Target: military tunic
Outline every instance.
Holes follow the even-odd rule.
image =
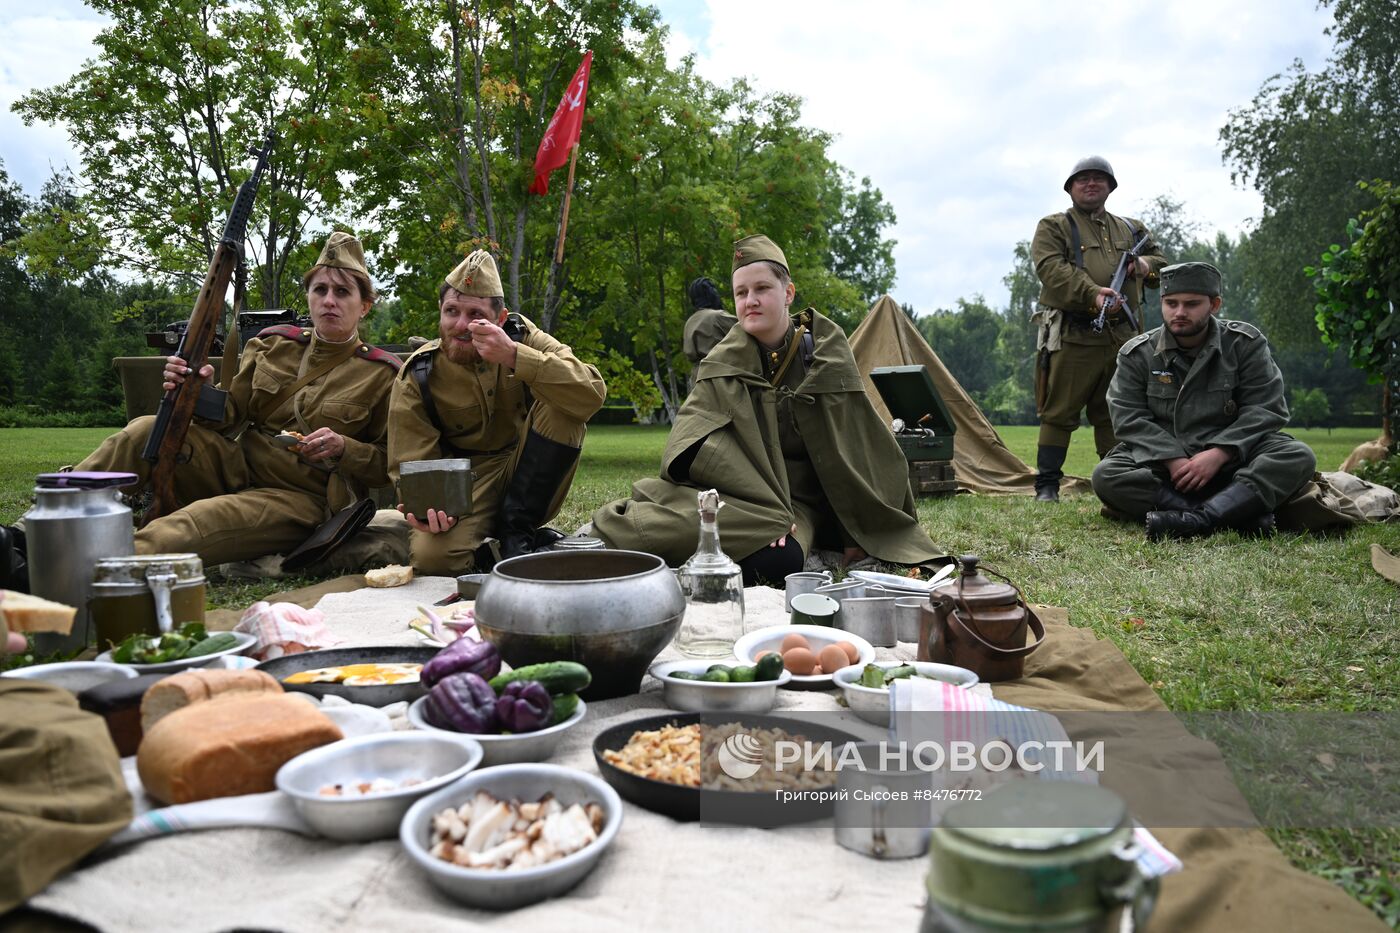
[[[146,525],[135,534],[136,553],[197,552],[208,566],[292,551],[334,512],[388,481],[386,447],[389,389],[398,366],[397,358],[357,340],[337,345],[319,339],[311,329],[271,328],[246,343],[238,372],[230,384],[222,423],[191,423],[184,450],[190,460],[175,471],[175,495],[183,507]],[[148,416],[136,419],[106,441],[76,468],[82,470],[116,470],[138,473],[144,486],[152,466],[140,456],[155,420]],[[345,438],[345,451],[338,460],[309,464],[293,452],[273,445],[271,438],[284,429],[304,434],[324,426]],[[333,357],[341,361],[273,409],[272,404],[284,388]]]
[[[737,322],[737,317],[721,309],[714,308],[696,309],[687,319],[683,331],[683,353],[692,364],[698,364],[726,335]]]
[[[1157,488],[1170,482],[1165,461],[1194,455],[1209,447],[1220,447],[1235,455],[1205,492],[1213,492],[1232,480],[1247,484],[1272,511],[1311,479],[1316,457],[1308,446],[1281,432],[1289,417],[1282,376],[1261,333],[1249,323],[1211,319],[1205,341],[1192,353],[1180,348],[1168,328],[1159,327],[1130,341],[1122,348],[1107,398],[1120,444],[1093,470],[1093,489],[1108,506],[1139,518],[1154,508]]]
[[[1044,397],[1038,400],[1039,444],[1066,448],[1084,410],[1094,428],[1097,451],[1101,457],[1115,442],[1105,396],[1119,346],[1135,335],[1124,316],[1109,314],[1110,325],[1096,335],[1088,324],[1098,314],[1098,288],[1110,285],[1121,256],[1145,228],[1139,221],[1102,212],[1097,216],[1070,208],[1079,233],[1083,268],[1075,263],[1069,215],[1061,211],[1040,220],[1031,245],[1031,256],[1042,285],[1035,319],[1039,325],[1038,348],[1049,350],[1049,369]],[[1143,277],[1128,277],[1124,289],[1126,300],[1142,324]],[[1155,285],[1157,271],[1166,263],[1159,248],[1150,238],[1142,256],[1152,270],[1146,284]]]
[[[521,317],[526,334],[516,345],[517,358],[514,370],[482,360],[466,365],[454,363],[440,350],[441,339],[430,340],[409,359],[393,386],[389,427],[389,457],[392,477],[397,481],[400,463],[459,456],[442,447],[443,439],[470,457],[474,475],[472,512],[446,533],[413,532],[411,538],[412,563],[422,573],[461,574],[473,568],[475,550],[495,529],[500,503],[513,472],[527,430],[570,447],[582,447],[587,421],[602,406],[607,391],[598,369],[577,359],[569,348]],[[442,427],[441,433],[428,416],[417,382],[411,374],[414,357],[434,353],[428,384]],[[566,497],[572,478],[572,471],[548,508],[545,521],[554,516]],[[533,404],[527,403],[526,390],[533,396]]]
[[[593,514],[594,532],[612,546],[652,552],[677,566],[695,550],[698,525],[696,493],[716,487],[725,503],[720,520],[722,547],[741,561],[796,528],[795,537],[806,554],[826,529],[842,544],[856,545],[883,561],[912,564],[941,556],[919,524],[904,457],[890,430],[871,407],[844,333],[832,321],[814,312],[815,357],[804,373],[799,355],[777,389],[769,381],[760,346],[740,327],[734,327],[700,364],[695,387],[680,410],[662,458],[661,475],[634,483],[632,497],[605,505]]]

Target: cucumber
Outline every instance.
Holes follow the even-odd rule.
[[[717,663],[712,665],[708,668],[706,673],[712,673],[716,671],[723,671],[727,676],[734,670],[731,666],[720,663]]]
[[[678,670],[666,675],[674,679],[695,681],[700,679],[702,675],[682,670]]]
[[[724,670],[713,669],[700,676],[700,681],[711,682],[726,683],[730,682],[730,675]]]
[[[737,683],[747,683],[756,681],[756,668],[749,666],[740,666],[735,668],[729,673],[730,682]]]
[[[209,636],[198,642],[182,656],[186,658],[203,656],[233,648],[238,644],[238,640],[233,632],[221,632]]]
[[[553,697],[583,691],[591,682],[591,675],[586,667],[575,662],[563,661],[554,661],[538,664],[530,665],[507,672],[500,673],[488,682],[498,695],[508,683],[524,680],[532,680],[540,682]]]
[[[579,697],[574,692],[553,697],[553,713],[550,725],[557,725],[572,716],[578,707]]]
[[[774,652],[766,655],[754,665],[755,674],[754,679],[758,681],[767,681],[780,679],[784,667],[781,654]]]

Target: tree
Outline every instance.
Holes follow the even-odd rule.
[[[1400,42],[1394,25],[1400,17],[1400,0],[1320,0],[1334,11],[1334,23],[1326,31],[1335,40],[1332,55],[1323,71],[1310,74],[1298,60],[1287,72],[1268,79],[1250,104],[1232,111],[1220,134],[1224,158],[1236,183],[1253,185],[1264,198],[1264,213],[1252,234],[1249,277],[1258,291],[1260,317],[1276,343],[1306,345],[1315,340],[1312,322],[1313,292],[1298,256],[1317,256],[1366,204],[1355,184],[1374,177],[1391,175],[1400,158]]]
[[[828,197],[831,213],[828,223],[830,242],[826,266],[837,276],[856,287],[866,305],[870,305],[892,289],[895,280],[894,239],[884,237],[882,232],[896,222],[895,212],[868,177],[862,177],[859,188],[852,184],[854,176],[849,171],[839,169],[830,173],[829,180],[836,188]]]
[[[37,227],[28,234],[22,248],[45,262],[64,256],[81,275],[103,254],[111,264],[159,278],[201,282],[236,188],[252,169],[247,150],[270,128],[280,137],[249,227],[250,262],[258,271],[250,286],[268,308],[280,306],[302,269],[289,266],[313,217],[333,212],[344,194],[338,174],[368,153],[346,145],[349,129],[362,119],[344,100],[347,46],[342,26],[353,5],[346,0],[89,0],[89,4],[113,22],[96,39],[99,55],[65,83],[24,96],[13,108],[27,121],[63,122],[83,164],[80,203],[51,217],[50,228]]]
[[[1320,266],[1307,268],[1306,275],[1316,279],[1316,322],[1329,346],[1345,348],[1353,365],[1366,371],[1373,382],[1383,382],[1389,390],[1390,409],[1386,414],[1393,425],[1400,398],[1400,292],[1400,187],[1383,180],[1359,186],[1380,202],[1347,224],[1348,245],[1333,244],[1322,254]]]
[[[987,393],[1003,376],[996,355],[987,351],[996,345],[1004,319],[988,306],[980,295],[971,300],[959,299],[954,311],[939,311],[919,318],[918,323],[921,333],[964,389],[981,405]]]
[[[1326,395],[1322,390],[1317,388],[1309,389],[1296,388],[1291,391],[1289,403],[1292,423],[1299,424],[1309,428],[1326,423],[1331,414],[1330,404]]]

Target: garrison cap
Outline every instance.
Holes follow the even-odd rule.
[[[328,267],[349,270],[363,274],[367,279],[369,275],[366,265],[363,247],[359,240],[349,233],[342,231],[333,231],[328,238],[313,269],[317,267]]]
[[[788,271],[788,266],[784,253],[773,241],[761,234],[755,234],[736,241],[734,245],[732,272],[744,266],[761,261],[776,262]]]
[[[1221,293],[1221,274],[1215,266],[1205,262],[1193,261],[1166,266],[1160,270],[1160,294],[1164,296],[1176,293],[1190,293],[1218,297]]]
[[[504,298],[503,287],[495,261],[487,251],[479,249],[470,254],[447,275],[445,281],[448,286],[469,297],[492,298]]]
[[[1099,171],[1109,176],[1110,192],[1116,189],[1118,184],[1111,166],[1107,160],[1100,156],[1095,155],[1083,158],[1078,161],[1065,181],[1063,186],[1065,191],[1069,192],[1073,179],[1079,174],[1090,171]]]

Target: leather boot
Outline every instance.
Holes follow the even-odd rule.
[[[514,473],[502,501],[496,536],[501,544],[501,560],[532,552],[536,546],[537,530],[544,520],[549,507],[559,489],[568,477],[580,453],[580,449],[548,439],[532,430],[528,434]]]
[[[22,529],[12,526],[2,526],[0,530],[0,588],[25,593],[29,593],[29,578],[27,564],[27,551],[25,535]]]
[[[1188,511],[1200,508],[1206,497],[1182,494],[1169,483],[1164,483],[1159,488],[1154,500],[1154,508],[1158,511]],[[1227,522],[1226,526],[1246,536],[1268,537],[1275,533],[1275,518],[1272,512],[1264,512],[1251,517]]]
[[[1059,498],[1059,485],[1063,475],[1062,468],[1067,455],[1067,447],[1040,445],[1037,451],[1037,476],[1035,481],[1036,497],[1037,501],[1057,502]]]
[[[1222,528],[1259,528],[1265,526],[1272,528],[1273,518],[1260,497],[1249,487],[1241,483],[1232,483],[1195,508],[1186,510],[1165,510],[1149,512],[1146,517],[1146,531],[1148,539],[1154,541],[1170,538],[1181,539],[1206,536]]]

